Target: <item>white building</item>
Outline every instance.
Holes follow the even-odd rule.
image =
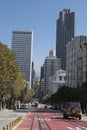
[[[33,32],[31,31],[13,31],[12,34],[12,51],[14,52],[16,56],[16,60],[22,72],[24,73],[26,81],[29,82],[29,86],[31,87],[31,79],[32,65],[32,52],[33,38]]]
[[[48,95],[49,79],[49,77],[54,75],[56,71],[60,69],[61,67],[61,59],[56,57],[54,54],[56,54],[51,52],[53,51],[50,51],[49,56],[45,58],[44,65],[44,96],[47,95]],[[52,54],[53,54],[53,55],[52,56]]]
[[[65,71],[60,69],[61,70],[59,70],[54,73],[56,74],[50,77],[49,78],[49,84],[48,95],[51,95],[55,93],[55,91],[56,93],[58,89],[66,84],[66,72]]]
[[[87,36],[78,36],[74,38],[73,38],[71,42],[69,42],[66,46],[66,85],[70,87],[74,87],[81,86],[82,83],[86,81],[87,81]]]

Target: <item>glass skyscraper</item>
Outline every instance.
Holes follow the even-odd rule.
[[[16,60],[21,70],[24,74],[25,75],[25,79],[28,83],[29,81],[29,85],[31,88],[31,80],[32,66],[32,51],[33,37],[33,32],[31,31],[13,31],[12,34],[12,50],[16,56]]]
[[[71,42],[71,40],[75,35],[75,13],[70,11],[70,9],[65,9],[59,13],[59,19],[57,21],[56,36],[56,54],[57,58],[61,58],[61,62],[62,68],[64,71],[66,67],[66,45],[70,40]]]

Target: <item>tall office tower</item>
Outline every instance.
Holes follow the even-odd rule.
[[[32,62],[32,75],[31,82],[31,86],[34,90],[35,86],[36,76],[36,73],[34,67],[34,62]]]
[[[25,76],[25,80],[29,83],[29,87],[31,87],[31,80],[32,66],[32,51],[33,37],[33,32],[31,31],[13,31],[12,34],[12,50],[16,56],[16,60],[21,70],[24,74]]]
[[[66,46],[66,51],[67,49],[66,54],[66,85],[70,87],[75,87],[75,88],[82,85],[82,83],[87,81],[87,36],[77,36],[73,38]]]
[[[44,75],[44,66],[45,65],[41,66],[40,73],[40,88],[41,94],[40,92],[42,98],[43,96],[43,91],[44,83],[43,85]]]
[[[44,66],[45,65],[41,66],[40,75],[40,80],[44,78]]]
[[[70,41],[72,41],[70,40],[74,37],[75,33],[75,13],[70,11],[70,9],[64,9],[64,10],[60,12],[59,17],[59,19],[57,21],[56,36],[56,54],[57,58],[61,58],[61,62],[62,68],[64,71],[66,68],[66,44]]]
[[[61,59],[56,57],[54,54],[56,54],[54,52],[50,51],[49,56],[45,58],[44,65],[44,96],[48,95],[49,79],[49,77],[54,75],[57,70],[61,69]],[[53,55],[52,56],[52,54],[53,54]]]

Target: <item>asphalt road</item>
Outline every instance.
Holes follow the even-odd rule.
[[[82,118],[82,120],[71,118],[67,119],[63,119],[63,115],[62,112],[48,109],[49,108],[43,109],[45,108],[37,108],[39,109],[35,109],[35,110],[30,112],[24,119],[15,129],[16,130],[30,130],[28,129],[33,130],[46,130],[44,129],[49,130],[87,130],[87,119],[85,122]]]
[[[0,112],[0,130],[3,130],[3,126],[4,127],[19,117],[22,116],[23,119],[27,119],[30,120],[30,117],[26,118],[27,116],[26,112],[32,111],[30,113],[34,114],[35,113],[40,113],[42,114],[49,125],[51,128],[52,126],[51,130],[56,130],[57,127],[57,130],[58,130],[58,127],[61,128],[61,130],[71,129],[74,128],[76,130],[78,129],[79,130],[77,126],[77,128],[75,127],[71,127],[73,126],[69,124],[69,121],[67,125],[67,121],[65,122],[62,117],[63,117],[61,112],[57,110],[58,111],[51,110],[47,108],[45,110],[44,107],[46,105],[42,104],[39,104],[38,108],[32,107],[31,106],[27,109],[19,109],[15,111],[11,110],[6,110],[8,109],[1,111]],[[87,115],[83,115],[82,118],[81,122],[86,121],[86,125],[87,123]],[[62,127],[64,126],[66,128],[62,129]],[[37,117],[34,118],[37,119]]]

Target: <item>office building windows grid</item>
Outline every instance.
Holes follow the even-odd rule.
[[[16,60],[19,66],[22,71],[23,72],[24,72],[26,80],[27,81],[31,82],[31,73],[32,69],[31,71],[32,67],[31,69],[32,59],[32,46],[33,42],[32,44],[33,40],[33,32],[31,31],[13,31],[12,34],[12,50],[15,54],[16,56]]]

